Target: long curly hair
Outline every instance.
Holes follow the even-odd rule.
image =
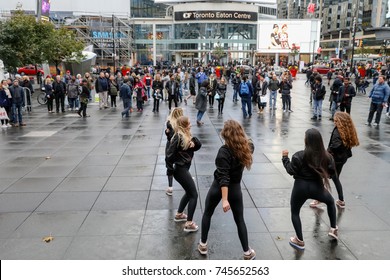
[[[175,131],[176,129],[176,123],[178,118],[184,115],[183,109],[180,107],[175,107],[171,112],[169,116],[168,115],[168,120],[172,126]]]
[[[330,190],[330,186],[329,179],[330,175],[328,171],[329,165],[332,161],[332,157],[326,150],[324,146],[322,137],[319,131],[314,128],[310,128],[305,133],[305,140],[304,159],[309,167],[313,169],[323,180],[324,185],[326,189]]]
[[[188,117],[186,116],[181,116],[177,119],[176,123],[175,134],[177,134],[178,135],[180,139],[179,144],[184,149],[182,150],[186,150],[189,148],[191,140],[192,140],[192,136],[190,128],[190,121]]]
[[[334,118],[334,122],[340,135],[342,141],[345,147],[350,148],[354,147],[359,145],[359,141],[354,123],[353,123],[352,119],[348,113],[339,111],[335,113]]]
[[[224,140],[227,147],[232,151],[234,156],[238,159],[241,164],[245,166],[249,170],[253,162],[252,154],[252,150],[250,140],[247,136],[241,124],[234,120],[229,120],[224,123],[224,126],[221,132],[221,136]]]

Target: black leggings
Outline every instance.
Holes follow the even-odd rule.
[[[243,213],[243,201],[240,183],[229,185],[228,195],[228,199],[233,215],[237,228],[240,241],[244,252],[249,251],[248,240],[248,235]],[[202,243],[206,243],[210,226],[212,216],[216,207],[222,199],[222,192],[216,181],[214,180],[212,185],[210,188],[205,201],[205,208],[204,213],[202,219],[202,226],[201,239]]]
[[[178,213],[182,213],[187,205],[188,203],[187,221],[192,221],[193,217],[196,207],[197,203],[198,195],[196,188],[195,183],[189,171],[189,167],[175,165],[174,173],[173,175],[176,181],[182,186],[185,191],[185,193],[181,199],[178,209]]]
[[[335,163],[336,167],[336,170],[337,174],[334,174],[332,177],[332,179],[335,185],[335,187],[337,191],[338,195],[338,199],[342,201],[344,201],[343,190],[342,185],[339,179],[341,171],[342,171],[343,165],[346,163],[344,162],[337,162]]]
[[[211,106],[215,105],[214,104],[214,95],[213,94],[208,96],[209,104]]]
[[[331,228],[336,228],[336,212],[334,200],[331,194],[323,187],[321,182],[316,181],[312,181],[300,179],[295,179],[294,185],[291,196],[290,205],[291,203],[291,217],[292,221],[297,237],[301,240],[303,240],[302,228],[300,216],[300,209],[307,199],[314,199],[323,202],[327,205],[327,210],[330,221]]]
[[[110,95],[111,101],[111,107],[116,107],[117,103],[116,102],[117,95]]]
[[[225,99],[223,98],[219,99],[218,100],[218,112],[221,113],[223,112],[224,103]]]

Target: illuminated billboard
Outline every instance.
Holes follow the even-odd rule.
[[[285,20],[280,19],[276,20],[263,20],[259,21],[258,29],[258,52],[263,53],[289,53],[294,47],[298,47],[300,49],[300,53],[311,53],[319,47],[320,31],[320,26],[321,22],[318,20]]]
[[[42,0],[41,13],[41,19],[44,20],[49,21],[49,17],[50,11],[51,0]]]

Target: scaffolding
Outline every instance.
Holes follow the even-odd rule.
[[[114,15],[110,16],[96,15],[81,15],[76,17],[67,19],[63,22],[63,26],[75,31],[77,37],[84,42],[86,46],[93,46],[93,52],[97,54],[97,58],[96,60],[102,68],[107,67],[113,67],[116,69],[123,65],[127,65],[131,64],[134,51],[135,51],[133,27],[128,18],[121,18]]]

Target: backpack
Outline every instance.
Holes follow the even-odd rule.
[[[150,78],[146,78],[145,83],[146,81],[146,86],[150,86],[151,84],[151,79]]]
[[[241,95],[245,95],[243,96],[249,95],[249,87],[247,83],[248,82],[242,82],[241,84],[240,91]]]

